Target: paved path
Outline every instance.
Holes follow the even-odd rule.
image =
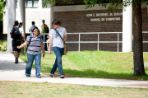
[[[25,63],[22,62],[22,61],[18,64],[14,64],[14,58],[12,54],[10,53],[4,53],[0,52],[0,81],[18,81],[35,82],[43,82],[56,83],[73,84],[85,85],[94,86],[102,86],[119,87],[125,87],[142,88],[148,88],[148,81],[139,81],[129,80],[113,79],[109,79],[93,78],[87,78],[71,77],[67,77],[63,79],[57,78],[59,77],[51,78],[49,76],[45,75],[42,74],[42,78],[36,78],[34,74],[35,73],[33,69],[32,72],[32,76],[29,78],[25,77],[24,74]]]

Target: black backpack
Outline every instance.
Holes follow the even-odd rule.
[[[22,38],[22,36],[19,30],[19,28],[17,28],[13,27],[10,33],[11,34],[11,38],[15,40],[21,40]]]

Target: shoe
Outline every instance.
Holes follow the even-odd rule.
[[[54,74],[50,74],[50,77],[54,77]]]
[[[64,75],[60,75],[60,78],[64,78]]]
[[[18,58],[15,58],[15,64],[18,64]]]
[[[36,78],[41,78],[41,76],[36,76]]]
[[[26,75],[26,77],[30,77],[30,75]]]

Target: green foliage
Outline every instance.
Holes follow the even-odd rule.
[[[118,9],[116,8],[122,8],[122,3],[123,5],[122,0],[84,0],[84,2],[87,6],[88,7],[92,7],[98,4],[99,5],[101,5],[108,8],[108,10],[113,11]]]
[[[106,3],[112,4],[110,5],[114,7],[113,8],[117,7],[118,9],[118,5],[121,5],[126,6],[140,2],[141,3],[148,3],[148,0],[84,0],[85,1],[83,2],[91,7],[97,4],[108,4]]]
[[[43,7],[48,7],[50,5],[55,5],[56,1],[57,0],[43,0]]]
[[[2,0],[0,0],[0,21],[4,20],[3,19],[3,13],[4,5],[4,1]]]
[[[3,40],[0,40],[0,51],[6,51],[7,46],[7,42]]]
[[[62,0],[64,1],[56,0],[43,0],[43,5],[44,7],[48,7],[49,5],[49,4],[53,6],[53,5],[57,5],[55,4],[59,1],[69,5],[73,4],[72,5],[74,4],[73,0]]]

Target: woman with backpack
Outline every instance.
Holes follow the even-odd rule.
[[[43,42],[42,38],[41,38],[39,29],[36,27],[33,29],[33,33],[28,36],[26,41],[24,43],[17,47],[19,49],[24,48],[22,47],[28,46],[27,49],[27,61],[28,59],[26,67],[25,72],[26,77],[30,77],[31,75],[31,71],[33,63],[34,60],[35,62],[35,67],[36,73],[35,73],[37,78],[41,78],[40,72],[41,68],[41,54],[44,58],[45,53],[44,49]]]
[[[11,35],[12,41],[12,45],[13,53],[15,57],[15,63],[17,64],[18,63],[18,59],[20,54],[21,49],[18,49],[17,46],[20,45],[21,45],[23,37],[23,36],[20,31],[19,28],[19,22],[17,21],[15,21],[12,29],[10,33]]]

